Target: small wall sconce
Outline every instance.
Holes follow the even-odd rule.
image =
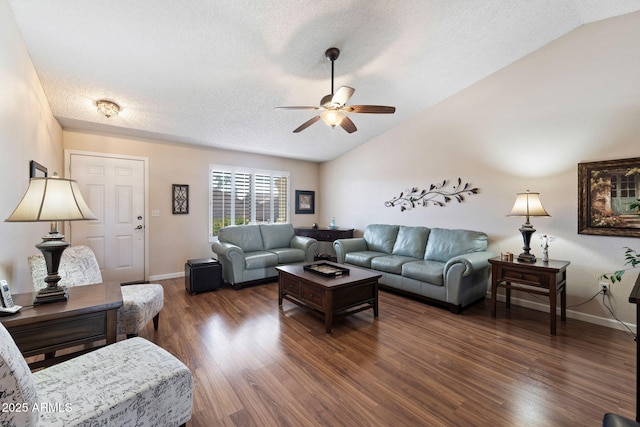
[[[96,102],[97,110],[107,118],[113,117],[118,115],[120,109],[119,105],[111,101],[102,99]]]

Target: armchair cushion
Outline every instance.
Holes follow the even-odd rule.
[[[41,416],[44,423],[52,426],[97,425],[132,425],[175,426],[183,424],[191,418],[193,394],[193,379],[190,370],[180,361],[163,349],[141,338],[131,338],[34,373],[35,382],[44,401],[70,403],[70,411],[43,412]]]

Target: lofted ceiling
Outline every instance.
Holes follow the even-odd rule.
[[[63,128],[155,139],[315,161],[331,160],[381,134],[583,24],[639,10],[639,0],[322,0],[113,0],[105,3],[82,0],[8,0],[53,112]],[[335,89],[345,84],[357,89],[348,104],[371,104],[396,106],[394,115],[349,114],[359,131],[349,134],[337,126],[334,130],[320,121],[297,135],[291,132],[317,113],[312,110],[273,110],[276,106],[317,105],[323,96],[331,93],[331,63],[324,57],[325,49],[335,46],[342,52],[335,63]],[[107,119],[96,112],[95,102],[106,97],[122,106],[119,116]]]

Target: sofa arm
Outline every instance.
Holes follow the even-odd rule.
[[[487,261],[495,255],[488,251],[482,251],[469,253],[452,258],[445,264],[444,273],[444,283],[446,290],[446,299],[449,304],[460,307],[468,304],[486,295],[490,263]]]
[[[475,271],[479,271],[490,266],[488,260],[495,256],[490,251],[481,251],[479,252],[473,252],[458,256],[451,259],[445,264],[444,271],[445,280],[450,270],[457,265],[461,265],[465,268],[460,269],[462,277],[470,275]]]
[[[316,239],[308,237],[295,235],[290,242],[290,247],[293,248],[302,249],[305,253],[305,261],[310,262],[314,261],[315,256],[317,249],[318,243]]]
[[[334,241],[333,246],[336,253],[338,263],[344,263],[346,254],[350,252],[365,251],[368,249],[367,241],[363,238],[350,238],[348,239],[339,239]]]
[[[217,241],[212,243],[211,247],[222,267],[223,276],[226,281],[232,284],[242,281],[244,268],[244,262],[245,254],[242,248],[239,247],[230,243]]]

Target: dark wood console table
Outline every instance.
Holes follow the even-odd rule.
[[[58,350],[105,339],[107,344],[115,343],[117,336],[117,309],[123,305],[120,284],[116,282],[99,284],[68,287],[68,301],[45,304],[29,307],[33,302],[35,293],[27,293],[15,294],[13,297],[15,304],[25,306],[21,311],[13,315],[0,317],[0,321],[12,336],[17,346],[25,357],[41,354],[53,353]],[[32,369],[53,364],[70,357],[66,356],[50,358],[29,365]]]
[[[338,239],[352,238],[353,236],[354,229],[334,228],[325,228],[321,227],[317,228],[307,227],[298,227],[293,229],[296,235],[301,236],[313,238],[319,241],[332,242]]]
[[[506,307],[510,306],[511,291],[514,290],[543,295],[549,297],[550,309],[550,331],[551,335],[556,335],[556,320],[557,294],[560,292],[561,320],[566,321],[566,270],[570,262],[557,260],[550,260],[546,262],[538,260],[534,263],[527,263],[515,261],[503,261],[498,257],[488,260],[492,266],[491,307],[491,316],[496,318],[497,288],[503,286],[506,290]]]
[[[640,422],[640,373],[638,370],[640,367],[640,341],[637,337],[637,330],[634,338],[636,342],[636,417],[636,421]],[[636,324],[637,326],[640,319],[640,274],[637,279],[629,297],[629,302],[635,304],[636,304]]]

